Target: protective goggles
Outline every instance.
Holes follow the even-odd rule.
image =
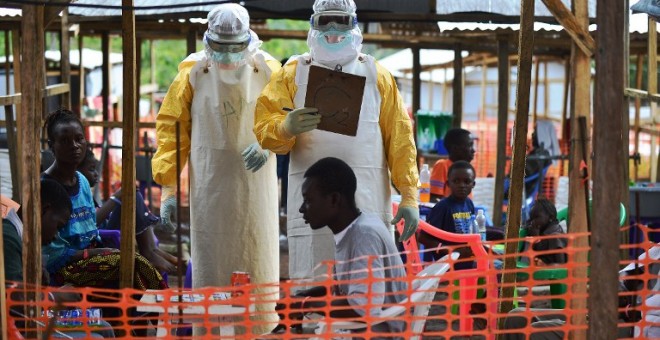
[[[248,36],[248,40],[241,42],[220,42],[210,39],[207,34],[206,41],[211,49],[216,52],[223,53],[236,53],[244,51],[248,47],[251,40],[251,36]]]
[[[311,27],[316,30],[322,31],[326,31],[332,28],[341,31],[349,31],[357,26],[357,15],[341,11],[325,11],[318,13],[312,15],[310,21]]]

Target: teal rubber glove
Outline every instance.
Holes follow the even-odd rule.
[[[176,217],[176,209],[177,203],[176,194],[176,188],[173,186],[163,186],[161,196],[161,203],[160,214],[161,222],[159,225],[159,229],[169,233],[176,231],[176,226],[172,222],[172,216]]]
[[[299,108],[288,112],[283,123],[283,127],[287,134],[293,136],[316,129],[321,120],[321,116],[316,108]]]
[[[402,235],[400,235],[399,242],[407,241],[416,231],[418,226],[419,218],[419,212],[418,208],[405,206],[403,207],[399,207],[396,215],[390,224],[396,225],[402,218],[405,222],[404,229]]]
[[[258,143],[255,142],[247,147],[242,153],[242,155],[245,165],[246,170],[250,170],[254,172],[258,171],[268,160],[269,152],[268,150],[263,150]]]

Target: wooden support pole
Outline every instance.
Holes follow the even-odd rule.
[[[522,221],[522,211],[524,184],[523,180],[524,176],[528,127],[532,60],[534,44],[534,0],[521,0],[521,19],[519,36],[518,65],[516,108],[516,112],[513,141],[513,148],[510,177],[509,203],[507,215],[506,234],[506,240],[518,238],[520,226]],[[499,313],[508,313],[513,307],[512,299],[514,295],[516,276],[515,270],[516,266],[516,257],[506,257],[504,264],[504,275],[502,281],[502,291],[500,295],[502,299],[499,306]],[[516,254],[518,246],[517,242],[506,242],[506,254]],[[500,326],[503,326],[504,319],[500,319]]]
[[[43,105],[41,90],[44,85],[44,47],[43,6],[23,5],[22,10],[21,30],[22,34],[21,45],[22,57],[20,65],[21,69],[21,113],[19,117],[22,127],[19,131],[23,137],[24,149],[21,157],[22,169],[21,187],[22,219],[23,225],[30,226],[23,230],[23,274],[25,284],[40,292],[42,267],[41,244],[40,170],[40,136]],[[31,307],[26,315],[40,315],[38,309]],[[27,299],[33,300],[34,296]]]
[[[616,137],[627,131],[622,130],[621,110],[623,106],[623,83],[624,43],[623,38],[624,8],[620,0],[599,0],[597,6],[597,14],[596,18],[599,29],[597,37],[597,46],[607,46],[596,49],[596,81],[594,95],[594,111],[596,115],[594,122],[594,168],[593,211],[602,213],[593,213],[593,224],[590,262],[591,268],[599,268],[590,272],[588,305],[590,317],[588,335],[591,340],[610,339],[617,333],[618,311],[619,227],[618,216],[601,212],[618,211],[621,190],[624,185],[622,164],[628,163],[623,158],[621,139]]]
[[[579,47],[584,54],[590,57],[594,54],[595,44],[594,40],[590,35],[587,28],[581,25],[579,18],[576,18],[560,0],[542,0],[548,9],[571,37],[576,45]]]
[[[480,86],[481,90],[480,108],[478,118],[481,121],[485,121],[487,116],[486,113],[486,93],[487,79],[488,65],[483,61],[481,65],[482,77]]]
[[[14,71],[14,92],[17,93],[22,88],[21,83],[21,54],[20,31],[17,29],[12,30],[12,51],[13,63],[12,67]],[[17,158],[21,161],[23,152],[23,133],[17,133]],[[15,117],[22,117],[21,111],[22,113],[21,105],[15,105]],[[21,119],[16,119],[16,127],[17,131],[22,131],[23,124]],[[18,160],[18,173],[22,175],[23,162]],[[19,197],[17,197],[17,201],[21,201],[20,195],[21,191],[19,189]]]
[[[7,332],[8,326],[8,322],[7,313],[4,311],[8,311],[7,307],[6,290],[6,284],[0,284],[0,309],[4,312],[0,314],[0,339],[8,339]],[[5,274],[5,266],[4,251],[0,253],[0,263],[3,266],[0,266],[0,282],[4,283],[6,275]],[[0,242],[4,247],[3,233],[0,233]],[[7,72],[7,77],[9,75]]]
[[[85,102],[85,70],[83,64],[83,56],[84,38],[81,33],[78,37],[78,43],[79,65],[78,81],[79,85],[79,105],[80,109],[79,114],[82,114],[83,107]]]
[[[543,62],[544,68],[543,80],[544,84],[544,118],[548,119],[550,116],[549,108],[550,94],[550,87],[548,73],[548,62],[547,60]]]
[[[569,208],[568,231],[574,233],[588,232],[587,209],[585,197],[588,193],[588,179],[583,178],[582,162],[586,159],[587,167],[587,173],[591,169],[590,162],[591,149],[589,140],[590,122],[590,112],[591,58],[582,51],[577,45],[573,44],[571,50],[572,65],[571,100],[571,121],[570,125],[571,139],[569,155]],[[572,324],[581,326],[586,325],[586,313],[582,312],[587,309],[587,302],[585,297],[587,293],[587,286],[584,281],[587,277],[586,266],[588,262],[587,251],[580,251],[575,254],[574,262],[579,265],[573,270],[573,276],[580,281],[573,286],[572,294],[577,297],[571,300],[571,308],[580,311],[572,316]],[[588,0],[574,0],[572,4],[574,13],[579,23],[585,30],[588,26]],[[575,238],[573,247],[583,249],[588,247],[589,243],[586,237]],[[586,339],[586,330],[575,330],[569,334],[572,339]],[[579,117],[584,117],[586,136],[580,136]]]
[[[509,81],[510,71],[508,55],[508,40],[501,37],[498,41],[498,105],[497,128],[497,145],[496,162],[495,185],[493,215],[493,223],[497,226],[501,226],[502,216],[502,210],[504,195],[504,182],[506,162],[506,139],[508,118],[509,96]]]
[[[102,69],[102,80],[103,84],[101,93],[102,97],[102,115],[103,121],[109,121],[110,115],[111,73],[112,66],[110,62],[111,45],[110,44],[110,37],[108,32],[103,32],[101,38],[103,64]],[[110,161],[108,155],[108,149],[102,151],[101,159],[103,160],[102,169],[102,195],[104,200],[109,199],[110,193]],[[103,137],[104,143],[109,137],[109,129],[103,129]]]
[[[120,287],[125,288],[133,287],[135,248],[135,229],[134,225],[136,216],[135,203],[135,191],[136,171],[135,167],[136,131],[136,95],[137,91],[136,84],[136,52],[135,17],[133,7],[133,0],[122,0],[122,27],[123,73],[123,102],[122,177],[122,185],[126,189],[122,191],[121,232],[121,264]]]
[[[657,57],[657,39],[656,21],[649,16],[648,21],[648,69],[647,73],[648,83],[648,90],[649,97],[658,93],[657,74],[657,66],[658,62]],[[660,182],[660,171],[657,170],[660,166],[660,154],[653,148],[651,152],[656,161],[651,163],[651,181]],[[658,105],[655,101],[650,101],[651,115],[653,121],[658,121],[659,116]]]
[[[5,69],[5,79],[6,93],[8,96],[11,92],[10,91],[10,68],[11,66],[9,61],[10,51],[10,34],[9,36],[10,31],[6,30],[5,32],[4,30],[4,55],[6,56]]]
[[[452,127],[456,128],[460,128],[462,123],[463,109],[463,74],[462,49],[460,44],[454,44],[454,58],[453,65],[454,69],[453,90],[453,104],[452,108],[453,114],[453,120]]]
[[[150,62],[149,66],[150,70],[150,83],[155,85],[156,81],[156,59],[154,53],[155,53],[154,44],[153,40],[149,39],[149,50]],[[154,92],[150,92],[150,114],[156,114],[155,109],[155,97]]]
[[[622,99],[621,113],[620,117],[621,121],[621,153],[622,161],[621,165],[622,169],[622,176],[621,180],[623,184],[620,191],[619,202],[624,205],[625,211],[630,211],[629,183],[630,177],[630,99],[624,96]],[[622,67],[622,82],[624,89],[630,86],[630,50],[629,46],[630,42],[629,23],[630,15],[629,6],[629,0],[622,0],[620,6],[623,6],[622,39],[622,43],[623,47],[622,52],[623,56]],[[625,232],[619,232],[619,244],[629,244],[629,233]],[[628,249],[619,249],[619,254],[620,258],[628,258]]]
[[[196,52],[197,34],[196,30],[192,29],[188,31],[187,39],[186,40],[187,54],[189,55]]]
[[[60,29],[60,50],[61,54],[60,61],[60,83],[71,84],[71,76],[70,53],[70,40],[68,20],[68,8],[64,8],[60,17],[61,24]],[[61,105],[69,109],[71,108],[71,93],[69,91],[61,95]]]
[[[534,96],[532,112],[533,112],[533,126],[537,126],[536,125],[538,114],[538,96],[540,69],[540,60],[537,56],[537,58],[535,58],[534,67],[535,74],[534,79]]]
[[[634,153],[637,154],[639,153],[640,135],[640,125],[641,103],[641,98],[635,98],[635,105],[634,128]],[[637,56],[635,85],[636,89],[641,89],[642,85],[643,73],[643,65],[644,57],[642,54],[638,54]],[[639,167],[636,161],[634,164],[634,181],[638,181],[639,177]]]
[[[568,141],[570,137],[568,132],[567,123],[569,120],[568,109],[568,105],[570,82],[571,74],[570,59],[565,59],[564,61],[565,67],[563,93],[562,113],[561,128],[561,137],[564,142]]]
[[[412,83],[412,113],[416,123],[417,121],[417,113],[420,109],[421,103],[421,80],[420,76],[421,72],[420,55],[420,49],[415,47],[411,49],[412,51],[413,64]],[[418,134],[414,134],[415,142],[417,142],[416,138]]]

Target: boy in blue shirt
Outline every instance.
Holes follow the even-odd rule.
[[[427,222],[435,227],[448,232],[460,234],[469,234],[472,217],[475,212],[474,204],[469,196],[475,185],[475,171],[473,167],[469,162],[463,161],[458,161],[449,166],[446,185],[451,189],[451,194],[436,204],[427,218]],[[452,245],[455,243],[440,240],[422,231],[417,239],[428,249],[436,248],[441,245]],[[438,259],[445,255],[448,251],[444,250],[433,254],[434,259]]]

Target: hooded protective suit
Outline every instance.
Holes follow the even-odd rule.
[[[271,155],[260,170],[255,172],[246,170],[242,152],[257,142],[252,129],[254,122],[254,110],[258,96],[269,80],[273,71],[279,70],[281,64],[259,48],[261,43],[255,33],[249,30],[249,18],[246,10],[237,4],[222,4],[209,13],[209,29],[204,38],[205,50],[192,54],[180,64],[178,75],[170,87],[157,117],[158,149],[152,161],[154,180],[165,187],[176,184],[175,122],[179,122],[181,129],[181,160],[185,161],[189,157],[190,185],[191,251],[193,266],[193,287],[218,286],[229,286],[232,271],[246,271],[251,275],[252,283],[275,283],[279,281],[278,205],[275,156]],[[240,56],[215,53],[210,47],[208,40],[225,42],[249,40],[249,46],[243,51],[237,52]],[[273,303],[257,305],[257,310],[275,310]],[[268,322],[277,320],[276,314],[264,314]],[[262,327],[259,332],[269,332],[273,325]],[[277,287],[272,287],[269,292],[277,293]]]
[[[290,153],[287,223],[289,243],[289,274],[291,278],[310,278],[314,273],[314,269],[320,262],[334,257],[334,240],[328,228],[314,231],[305,223],[299,210],[302,203],[301,189],[306,169],[322,157],[338,157],[351,166],[357,177],[356,203],[361,210],[371,212],[380,216],[385,224],[389,225],[392,218],[390,183],[390,172],[394,183],[403,196],[402,204],[416,208],[418,173],[416,165],[416,153],[411,124],[394,79],[389,72],[381,67],[371,56],[360,54],[362,37],[358,26],[350,30],[334,33],[343,37],[342,43],[337,46],[329,46],[322,40],[329,31],[310,30],[308,36],[309,54],[291,57],[281,71],[276,73],[257,101],[254,131],[261,146],[277,153]],[[282,108],[300,108],[304,106],[309,70],[311,64],[334,69],[337,64],[342,65],[342,71],[367,77],[356,137],[317,130],[301,133],[295,136],[286,133],[282,128],[287,114]],[[352,0],[317,0],[314,6],[315,13],[330,10],[338,10],[354,14],[355,6]]]

